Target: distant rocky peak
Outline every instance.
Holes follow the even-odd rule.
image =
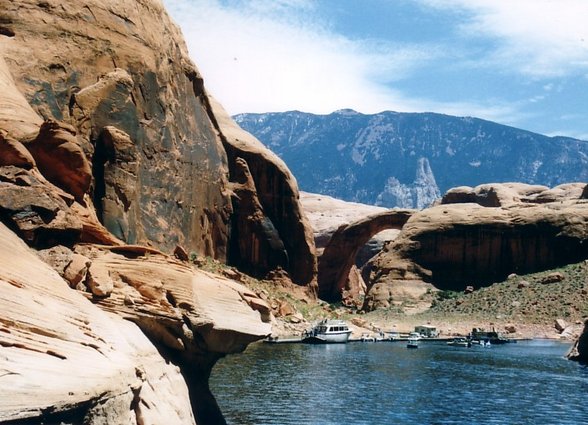
[[[402,183],[395,177],[389,177],[382,191],[377,196],[375,205],[379,206],[394,205],[403,208],[413,208],[422,209],[428,207],[437,199],[441,196],[439,188],[436,183],[434,175],[427,158],[421,158],[417,159],[416,175],[413,183]]]

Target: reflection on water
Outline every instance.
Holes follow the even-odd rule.
[[[418,350],[407,350],[403,342],[351,343],[343,345],[290,345],[256,344],[249,347],[245,353],[221,360],[212,372],[211,387],[229,424],[313,424],[588,424],[588,368],[563,359],[570,345],[547,341],[531,341],[488,348],[476,346],[471,348],[451,347],[441,343],[422,343]]]

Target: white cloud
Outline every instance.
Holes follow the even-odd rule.
[[[468,12],[469,19],[459,27],[465,37],[492,37],[498,44],[488,58],[492,64],[506,70],[515,69],[528,76],[539,78],[561,76],[578,73],[584,74],[588,68],[588,26],[585,21],[588,16],[588,0],[511,0],[416,0],[434,7],[454,9]]]
[[[462,116],[474,116],[513,125],[530,116],[521,112],[525,101],[508,103],[499,99],[487,99],[480,103],[469,101],[442,102],[420,97],[408,96],[390,86],[440,58],[456,57],[464,54],[455,49],[429,44],[402,44],[367,39],[361,40],[351,39],[333,31],[329,23],[315,13],[316,2],[308,0],[280,0],[276,1],[250,0],[232,1],[230,7],[218,0],[163,0],[173,17],[181,26],[190,51],[205,80],[206,87],[225,107],[229,113],[282,111],[295,109],[316,113],[326,113],[349,107],[364,113],[375,113],[385,110],[420,112],[427,111]],[[484,4],[483,0],[452,2],[452,7],[463,3]],[[434,0],[436,6],[447,6],[448,0]],[[483,20],[478,20],[476,24],[482,26]],[[467,30],[474,30],[472,22]]]
[[[324,114],[345,107],[352,107],[363,112],[377,112],[385,109],[412,110],[413,103],[384,84],[401,78],[438,55],[436,46],[398,45],[366,40],[353,40],[329,30],[329,23],[312,14],[313,2],[302,0],[285,0],[270,2],[257,0],[241,2],[240,7],[227,7],[214,0],[164,0],[174,18],[181,26],[192,56],[202,73],[209,91],[219,99],[230,113],[278,111],[297,109]]]

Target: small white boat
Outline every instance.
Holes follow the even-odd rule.
[[[465,338],[455,338],[451,341],[447,342],[447,345],[453,346],[470,347],[471,347],[471,341],[470,341]]]
[[[420,338],[413,337],[409,337],[407,341],[407,348],[412,349],[418,348],[419,346],[419,342]]]
[[[326,319],[318,323],[309,331],[305,331],[303,342],[310,343],[346,343],[350,337],[351,331],[345,321]]]

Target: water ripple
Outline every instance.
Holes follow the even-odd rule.
[[[235,425],[262,425],[419,424],[573,424],[588,423],[588,405],[586,398],[588,387],[588,369],[562,358],[569,345],[553,342],[535,341],[489,348],[473,347],[469,349],[438,344],[422,344],[418,350],[407,350],[402,343],[358,343],[324,346],[255,344],[244,353],[221,360],[211,375],[211,387],[229,423]]]

